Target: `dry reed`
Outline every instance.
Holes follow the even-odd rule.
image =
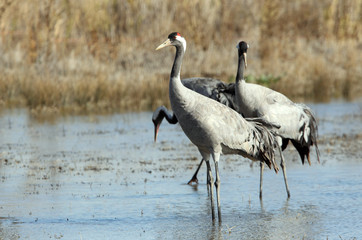
[[[188,50],[183,62],[182,77],[199,76],[210,76],[226,81],[234,81],[237,59],[235,46],[240,39],[249,42],[247,73],[250,79],[265,79],[264,83],[297,101],[326,101],[336,98],[354,99],[362,96],[362,46],[360,42],[362,31],[362,0],[287,1],[283,0],[206,0],[196,1],[128,0],[56,1],[33,0],[29,1],[5,0],[0,2],[0,103],[2,107],[25,106],[36,110],[49,109],[77,112],[109,112],[150,110],[161,104],[168,105],[168,78],[174,54],[167,51],[154,52],[154,48],[172,31],[180,31],[188,41]],[[279,80],[268,82],[269,78]]]

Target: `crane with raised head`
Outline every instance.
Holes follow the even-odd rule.
[[[283,94],[266,87],[256,84],[246,82],[244,78],[244,70],[247,66],[247,51],[249,47],[246,42],[242,41],[237,44],[238,54],[238,64],[235,87],[235,99],[237,110],[242,115],[247,118],[261,118],[268,122],[274,123],[280,127],[272,129],[276,134],[278,142],[283,151],[290,141],[298,151],[303,165],[306,157],[310,166],[310,147],[315,144],[317,158],[319,163],[319,151],[317,143],[318,128],[316,120],[310,108],[303,104],[293,102]],[[290,197],[290,193],[287,181],[284,157],[281,152],[281,165],[283,172],[288,198]],[[263,163],[260,161],[260,193],[259,197],[262,198],[262,189]]]
[[[219,102],[235,110],[236,110],[235,104],[235,83],[231,83],[227,84],[217,79],[212,78],[198,77],[183,79],[181,81],[184,86],[196,92]],[[153,112],[152,119],[154,126],[154,140],[156,143],[160,125],[165,118],[169,124],[177,124],[178,122],[176,115],[172,111],[168,110],[165,106],[160,106]],[[191,179],[187,184],[198,183],[198,179],[197,177],[199,170],[203,163],[203,159],[202,159]],[[264,121],[260,118],[249,118],[248,121],[256,121],[261,123],[269,127],[279,127],[272,124]]]
[[[170,76],[169,89],[169,96],[172,109],[181,127],[185,134],[198,149],[207,166],[208,176],[208,184],[210,192],[212,219],[215,219],[214,208],[213,193],[214,183],[209,161],[211,155],[213,159],[215,167],[215,183],[217,200],[218,218],[221,223],[220,192],[220,185],[219,164],[220,154],[237,154],[255,161],[265,162],[271,168],[277,172],[278,168],[275,162],[275,148],[279,147],[276,139],[272,133],[264,126],[257,122],[248,122],[238,113],[230,108],[220,103],[186,88],[182,83],[180,78],[180,74],[183,57],[186,50],[186,41],[178,32],[174,32],[168,35],[167,40],[157,47],[156,50],[169,46],[174,46],[176,49],[176,53]]]

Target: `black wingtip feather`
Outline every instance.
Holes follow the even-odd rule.
[[[260,144],[260,151],[263,162],[265,162],[270,169],[273,167],[274,171],[278,174],[279,169],[276,163],[275,162],[275,148],[279,148],[278,142],[277,141],[274,135],[269,131],[267,127],[264,126],[258,122],[253,122],[257,131],[260,135],[261,139],[263,139],[263,143]]]
[[[317,140],[318,136],[318,127],[317,122],[314,116],[314,115],[309,108],[304,108],[304,111],[308,116],[310,120],[311,144],[315,146],[317,158],[317,159],[320,164],[320,152],[318,146]],[[308,154],[309,156],[309,151]]]
[[[311,165],[310,158],[310,147],[314,145],[315,146],[317,158],[318,162],[320,162],[320,153],[318,147],[317,141],[318,133],[318,128],[316,120],[313,113],[311,111],[308,107],[303,104],[301,104],[303,110],[307,115],[309,119],[309,122],[310,134],[308,137],[308,141],[306,142],[303,137],[300,142],[291,139],[291,141],[293,145],[297,150],[300,156],[303,165],[305,161],[305,157],[308,157],[307,158],[309,165]],[[301,128],[304,129],[304,127]]]

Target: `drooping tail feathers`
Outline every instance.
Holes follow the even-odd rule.
[[[275,137],[270,131],[269,129],[259,122],[250,120],[254,123],[255,129],[258,130],[254,132],[255,136],[254,137],[258,140],[259,144],[259,148],[260,156],[265,163],[269,166],[270,169],[273,165],[273,167],[276,173],[280,170],[275,162],[275,148],[279,148],[278,142],[277,141]]]
[[[300,142],[291,139],[291,141],[294,146],[297,150],[301,158],[302,164],[304,164],[305,157],[307,157],[307,159],[310,166],[311,164],[310,157],[309,152],[310,154],[310,147],[314,145],[315,146],[317,158],[318,162],[320,162],[320,153],[318,147],[317,141],[318,135],[318,128],[316,120],[310,108],[303,104],[299,104],[299,105],[307,116],[309,121],[307,124],[309,126],[302,126],[302,129],[304,137],[303,136]],[[304,130],[309,128],[309,131]]]
[[[318,127],[317,122],[315,118],[313,113],[312,112],[309,108],[305,106],[304,111],[308,116],[309,117],[310,127],[311,145],[313,145],[315,146],[318,162],[320,162],[320,153],[318,147],[317,141],[318,135]],[[309,158],[309,155],[308,156]]]

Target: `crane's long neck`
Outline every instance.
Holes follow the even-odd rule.
[[[248,107],[246,103],[247,99],[246,100],[246,95],[247,93],[245,87],[246,83],[244,77],[245,61],[243,58],[243,56],[239,56],[238,61],[238,65],[236,77],[235,92],[236,104],[237,108],[236,106],[237,111],[245,116],[249,117],[246,111]]]
[[[244,77],[245,61],[241,55],[238,59],[238,66],[236,78],[236,83],[240,83],[238,82],[243,81],[245,82]]]
[[[171,72],[171,79],[174,78],[180,78],[180,74],[182,62],[184,54],[184,48],[181,44],[180,46],[176,46],[176,53],[173,65]]]
[[[186,105],[187,97],[186,98],[187,92],[186,88],[182,83],[180,77],[180,73],[181,69],[182,61],[185,51],[185,47],[181,44],[176,46],[176,54],[171,72],[169,88],[169,95],[172,109],[176,115],[181,111],[184,110],[184,105]]]
[[[162,109],[161,109],[159,114],[162,115],[164,115],[160,118],[162,119],[163,117],[164,116],[168,122],[171,124],[176,124],[178,121],[174,113],[170,112],[166,107],[162,106]]]

